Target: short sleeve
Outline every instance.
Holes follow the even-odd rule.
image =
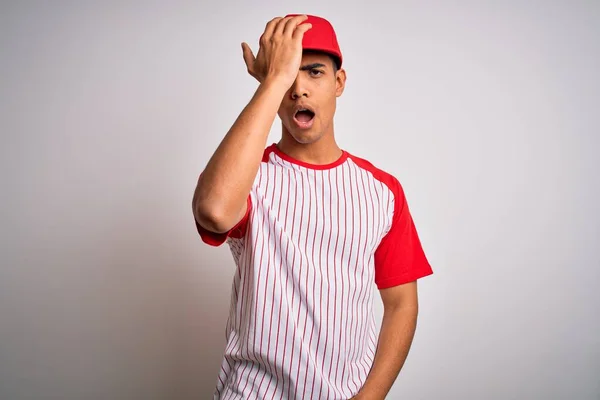
[[[394,212],[391,227],[376,249],[374,257],[375,267],[375,280],[378,290],[410,282],[434,273],[433,272],[424,252],[402,187],[397,180],[393,179],[389,184],[394,196]]]
[[[228,237],[239,238],[244,238],[248,224],[249,217],[252,206],[251,196],[249,193],[247,200],[247,210],[243,218],[232,228],[228,231],[223,233],[218,233],[207,230],[198,223],[194,217],[194,219],[199,235],[204,242],[212,246],[220,246],[226,241]]]

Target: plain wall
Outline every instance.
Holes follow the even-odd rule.
[[[256,1],[182,2],[2,2],[0,9],[0,168],[2,180],[0,260],[0,399],[211,399],[222,355],[234,264],[227,245],[216,249],[199,241],[190,205],[198,174],[258,85],[246,72],[239,43],[246,40],[256,52],[258,38],[270,18],[292,12],[323,15],[335,25],[349,79],[335,118],[335,133],[340,147],[395,175],[403,183],[422,242],[435,273],[419,282],[421,308],[417,332],[409,357],[388,398],[432,400],[600,399],[600,160],[600,3],[596,1],[464,1],[328,2],[307,0],[303,2]],[[281,127],[276,119],[268,143],[279,141]],[[376,294],[376,320],[381,321],[382,306]]]

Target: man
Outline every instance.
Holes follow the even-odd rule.
[[[243,55],[249,73],[259,81],[258,89],[222,141],[200,175],[193,200],[193,210],[198,231],[203,241],[215,247],[228,242],[237,267],[232,290],[231,307],[226,329],[226,347],[214,397],[222,399],[384,399],[407,357],[415,330],[418,306],[416,280],[432,273],[418,237],[401,184],[396,178],[336,145],[333,121],[337,99],[343,92],[346,79],[342,56],[334,29],[328,21],[316,16],[290,15],[269,21],[260,39],[260,47],[256,57],[246,43],[242,43]],[[372,311],[373,283],[378,286],[384,307],[383,321],[378,333]],[[266,142],[276,113],[282,121],[282,140],[267,146]]]

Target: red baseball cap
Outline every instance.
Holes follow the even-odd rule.
[[[302,44],[304,50],[313,50],[325,52],[333,56],[337,59],[338,68],[342,66],[342,54],[338,43],[337,36],[333,27],[329,21],[322,17],[305,14],[308,18],[303,23],[311,23],[313,27],[304,33]],[[304,15],[302,14],[289,14],[285,17],[291,16]]]

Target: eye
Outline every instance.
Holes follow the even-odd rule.
[[[323,74],[325,72],[315,69],[311,69],[310,71],[310,75],[313,76],[319,76]]]

